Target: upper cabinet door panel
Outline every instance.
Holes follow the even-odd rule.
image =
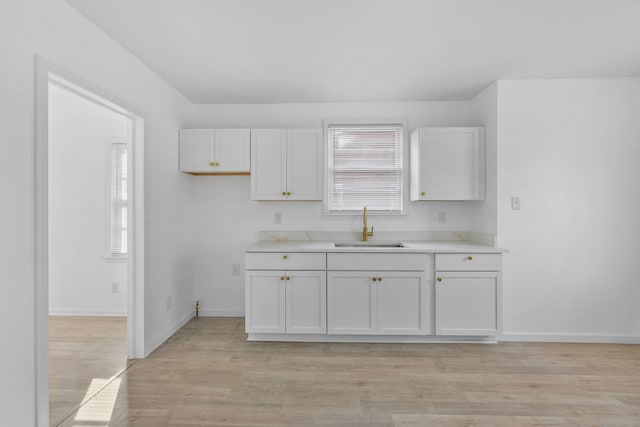
[[[314,129],[289,129],[287,132],[287,190],[288,200],[322,200],[323,188],[323,161],[322,130]]]
[[[212,129],[184,129],[180,131],[180,171],[187,172],[209,172],[213,171],[213,159],[214,133]]]
[[[250,172],[250,129],[215,129],[214,159],[216,172]]]
[[[484,133],[483,128],[465,127],[455,128],[422,128],[415,131],[411,141],[412,170],[411,195],[411,200],[484,200],[485,172],[485,150]]]
[[[251,129],[251,200],[286,200],[286,131],[283,129]]]

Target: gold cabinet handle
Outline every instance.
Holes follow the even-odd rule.
[[[284,196],[287,194],[283,191],[282,194]]]
[[[289,281],[290,279],[289,275],[288,277],[287,275],[286,280]]]
[[[471,261],[473,258],[472,256],[467,256],[467,260]]]
[[[424,196],[427,194],[425,192],[421,192],[421,195]]]
[[[215,166],[214,162],[209,162],[209,166],[213,166],[211,167]]]
[[[291,194],[291,192],[287,192],[287,195],[290,196]]]
[[[378,277],[378,281],[381,282],[382,282],[382,278],[380,277]]]
[[[289,257],[287,255],[283,255],[283,259],[287,260],[286,259]]]
[[[219,162],[214,162],[214,166],[220,166]]]
[[[442,282],[442,278],[440,277],[438,277],[437,280],[438,282]]]
[[[374,277],[373,276],[372,281],[376,282],[374,281],[377,281],[377,279],[378,278]]]
[[[280,280],[283,281],[284,281],[285,277],[284,279],[284,276],[280,276]]]

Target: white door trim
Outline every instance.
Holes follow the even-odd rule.
[[[121,101],[93,85],[58,67],[40,56],[35,55],[35,101],[34,164],[34,242],[35,324],[35,364],[36,398],[34,402],[37,426],[49,426],[48,367],[48,306],[49,302],[48,279],[48,86],[51,82],[125,116],[133,121],[133,136],[130,150],[129,175],[134,178],[129,181],[128,193],[131,201],[128,215],[129,227],[128,242],[129,250],[127,274],[127,326],[128,358],[142,358],[146,356],[145,341],[145,264],[144,175],[145,115],[126,103]]]

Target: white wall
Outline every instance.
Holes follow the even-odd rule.
[[[34,55],[40,55],[144,113],[146,121],[145,148],[147,299],[146,303],[147,351],[151,349],[192,313],[193,299],[193,218],[191,180],[178,172],[177,135],[189,112],[190,103],[137,59],[62,0],[5,0],[0,3],[0,95],[0,193],[3,197],[0,209],[0,282],[3,292],[0,302],[0,342],[4,343],[0,357],[3,381],[0,387],[0,426],[32,426],[35,420],[35,367],[34,264],[33,190],[34,110]],[[168,296],[173,297],[173,308],[167,312],[164,304]]]
[[[258,231],[273,230],[356,231],[362,228],[362,216],[333,217],[322,215],[322,202],[259,202],[250,200],[250,176],[197,176],[191,177],[194,187],[195,209],[195,268],[196,298],[201,299],[201,313],[205,315],[244,314],[244,276],[231,276],[231,263],[239,263],[244,273],[244,257],[243,248],[258,239]],[[469,102],[415,102],[411,103],[384,103],[350,104],[346,103],[229,105],[195,105],[190,127],[249,128],[322,128],[324,119],[405,119],[410,132],[421,126],[457,126],[469,124]],[[378,231],[469,230],[475,225],[469,207],[479,202],[406,202],[407,215],[399,217],[370,215],[369,222]],[[447,224],[437,223],[438,211],[447,211]],[[274,225],[273,212],[282,212],[282,224]]]
[[[498,105],[497,82],[495,82],[475,96],[470,102],[470,124],[474,126],[483,126],[485,130],[486,163],[485,174],[486,182],[485,186],[486,192],[484,202],[474,203],[469,204],[470,213],[472,218],[471,230],[493,235],[497,235],[497,156],[498,142],[497,138],[498,128]]]
[[[504,257],[504,331],[508,338],[574,339],[613,340],[640,336],[639,312],[640,284],[635,266],[640,256],[640,185],[640,78],[584,79],[500,81],[498,87],[498,225],[499,245],[510,250]],[[521,196],[521,212],[510,211],[510,196]]]
[[[49,116],[49,313],[71,315],[127,315],[127,261],[108,261],[108,201],[109,179],[108,170],[110,163],[109,138],[119,138],[122,142],[126,142],[129,119],[122,115],[63,89],[50,84]],[[119,293],[112,293],[111,288],[113,281],[119,285]]]

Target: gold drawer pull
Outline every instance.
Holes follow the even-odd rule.
[[[286,259],[289,257],[287,255],[283,255],[283,259],[287,260]]]
[[[291,192],[287,192],[287,195],[290,196],[291,194]]]
[[[378,281],[381,282],[382,280],[382,278],[380,277],[378,277]]]
[[[427,194],[425,192],[421,192],[421,196],[425,196]]]
[[[282,194],[284,196],[287,194],[283,191]]]
[[[287,275],[286,280],[289,281],[290,279],[289,275],[288,277]]]
[[[473,258],[472,256],[467,256],[467,260],[471,261]]]
[[[284,276],[280,276],[280,280],[283,281],[284,280]]]
[[[437,280],[438,282],[442,282],[442,278],[440,277],[438,277]]]
[[[215,166],[214,162],[209,162],[209,166]]]
[[[377,279],[378,278],[374,277],[373,276],[372,281],[376,282],[374,281],[377,281]]]

